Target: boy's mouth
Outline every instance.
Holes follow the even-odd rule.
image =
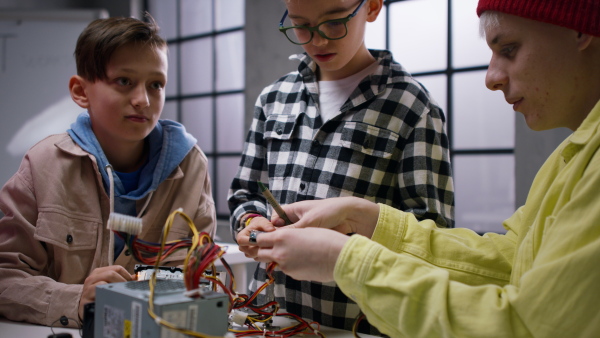
[[[314,57],[316,60],[317,61],[321,62],[325,62],[329,61],[334,58],[336,54],[334,53],[328,53],[326,54],[315,54]]]
[[[149,120],[149,119],[142,115],[129,115],[125,118],[133,122],[145,122]]]

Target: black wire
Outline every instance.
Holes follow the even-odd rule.
[[[79,334],[81,338],[82,336],[82,326],[80,322],[79,321],[69,317],[63,316],[60,317],[53,322],[51,323],[50,328],[53,335],[55,335],[56,334],[53,329],[55,327],[55,323],[60,322],[65,328],[68,324],[70,320],[74,321],[77,325],[77,329],[79,330]],[[66,324],[62,322],[66,320]],[[60,326],[56,326],[57,328]]]

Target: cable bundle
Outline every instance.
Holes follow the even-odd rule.
[[[203,278],[213,282],[213,290],[218,284],[229,297],[229,310],[237,319],[242,327],[248,327],[244,330],[230,329],[228,336],[233,333],[235,337],[244,337],[258,335],[265,337],[289,337],[299,334],[325,336],[319,332],[319,324],[315,322],[308,322],[296,315],[288,313],[277,313],[279,309],[279,304],[273,300],[261,305],[253,305],[253,302],[261,292],[274,282],[273,271],[276,267],[276,263],[270,263],[267,268],[268,280],[250,295],[236,293],[234,276],[228,263],[222,258],[227,250],[214,243],[206,232],[199,233],[190,218],[180,208],[170,214],[163,229],[162,243],[155,243],[144,241],[132,234],[115,232],[122,237],[134,257],[139,261],[145,264],[153,264],[155,268],[149,283],[150,292],[149,299],[148,313],[158,324],[169,328],[177,332],[194,337],[211,338],[210,336],[179,327],[163,319],[154,312],[154,290],[156,283],[156,274],[163,259],[174,252],[186,248],[188,252],[183,265],[184,273],[184,283],[187,290],[186,295],[192,297],[202,296],[202,291],[200,287]],[[165,242],[174,219],[177,215],[181,216],[190,227],[194,237],[173,241]],[[290,318],[299,323],[283,328],[272,327],[272,321],[275,316]],[[216,259],[220,259],[229,277],[229,282],[225,283],[217,276],[214,264]],[[241,308],[251,310],[254,314],[242,312]],[[212,270],[212,275],[205,273]]]

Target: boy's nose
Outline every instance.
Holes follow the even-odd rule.
[[[508,82],[508,77],[505,71],[499,66],[497,62],[492,58],[489,66],[487,71],[485,80],[487,88],[493,91],[497,90],[501,90],[505,87]]]
[[[329,40],[323,37],[317,32],[313,32],[313,37],[311,43],[315,46],[321,46],[327,43],[328,41]]]
[[[140,109],[145,108],[149,106],[149,102],[148,93],[145,87],[143,86],[139,86],[134,92],[132,98],[132,104],[136,109]]]

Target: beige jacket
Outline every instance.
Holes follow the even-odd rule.
[[[12,320],[51,325],[63,315],[74,319],[78,319],[78,306],[84,280],[96,268],[107,265],[109,231],[105,228],[109,213],[109,197],[104,189],[95,158],[77,145],[67,133],[48,137],[36,145],[26,154],[18,171],[0,191],[0,208],[5,215],[0,221],[0,315]],[[143,230],[139,237],[147,241],[159,242],[165,220],[174,209],[182,208],[193,220],[197,229],[215,235],[216,217],[206,157],[196,145],[170,176],[155,191],[143,215]],[[189,227],[181,218],[177,217],[166,240],[192,236]],[[120,256],[115,258],[115,264],[122,265],[131,273],[136,262],[124,249]],[[171,260],[180,260],[186,255],[181,249]],[[142,199],[137,202],[138,212],[146,201]]]

